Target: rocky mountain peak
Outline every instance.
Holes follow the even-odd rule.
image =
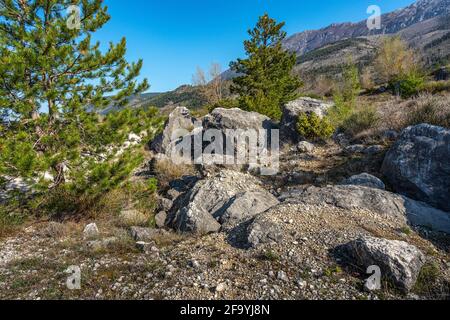
[[[366,21],[364,20],[357,23],[334,23],[326,27],[319,30],[301,32],[293,35],[286,39],[284,45],[287,49],[301,55],[334,42],[349,38],[383,34],[394,34],[403,30],[414,24],[430,19],[438,17],[444,17],[450,14],[450,0],[420,0],[410,6],[387,13],[382,15],[382,28],[379,30],[369,30],[366,25]]]

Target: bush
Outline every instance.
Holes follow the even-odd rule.
[[[353,103],[346,101],[345,100],[342,95],[338,94],[335,94],[334,100],[334,104],[328,111],[328,117],[334,127],[338,128],[339,127],[352,115],[353,111]]]
[[[416,283],[414,287],[414,292],[423,295],[430,297],[443,292],[435,292],[436,288],[436,284],[438,279],[441,272],[439,267],[436,262],[427,262],[422,268],[420,272]]]
[[[298,133],[303,137],[314,140],[319,139],[325,140],[331,137],[334,132],[334,128],[330,122],[326,117],[322,119],[314,113],[309,114],[304,114],[300,115],[298,120],[297,127]]]
[[[386,37],[382,40],[381,47],[379,48],[377,56],[375,60],[375,69],[377,72],[379,78],[386,83],[391,83],[401,79],[403,77],[417,72],[420,68],[419,59],[416,53],[413,49],[409,48],[407,43],[396,35],[395,37]]]
[[[155,178],[150,178],[147,182],[147,188],[150,193],[156,193],[158,189],[158,180]]]
[[[305,92],[300,94],[301,97],[306,97],[319,100],[323,100],[324,98],[324,96],[318,94],[313,92]]]
[[[389,83],[389,86],[394,93],[395,94],[400,96],[405,99],[417,95],[422,89],[424,85],[424,77],[416,73],[412,73],[406,76],[397,78]]]
[[[274,120],[278,121],[281,119],[282,113],[281,105],[275,102],[282,98],[278,97],[279,93],[273,92],[269,92],[268,94],[262,93],[255,94],[254,96],[241,96],[239,99],[239,108],[246,111],[252,112],[256,112],[266,116]]]
[[[353,136],[359,133],[369,129],[374,128],[378,124],[379,118],[374,108],[369,108],[353,113],[349,118],[344,121],[341,127],[345,132]]]
[[[334,95],[334,100],[335,104],[328,112],[328,116],[333,126],[337,128],[341,126],[352,114],[355,108],[357,99],[361,88],[360,86],[358,69],[351,62],[343,69],[343,77],[342,82],[337,91]]]

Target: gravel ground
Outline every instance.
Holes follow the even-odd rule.
[[[2,240],[0,248],[0,298],[5,299],[235,299],[399,299],[449,298],[449,255],[413,232],[406,234],[401,231],[402,223],[365,211],[345,211],[332,207],[311,207],[304,205],[286,204],[268,212],[265,217],[282,227],[284,237],[277,243],[266,244],[254,249],[243,249],[239,241],[245,238],[245,225],[233,230],[230,234],[220,233],[197,238],[168,233],[164,238],[157,239],[149,253],[143,253],[137,250],[134,242],[124,229],[108,229],[99,222],[101,235],[97,241],[105,243],[104,247],[89,247],[89,242],[82,239],[82,226],[46,223],[29,227],[18,236]],[[365,272],[345,263],[332,250],[360,235],[370,235],[406,241],[415,245],[427,254],[428,260],[440,267],[440,273],[426,292],[414,292],[404,295],[385,285],[381,291],[370,293],[363,290]],[[81,270],[81,290],[68,290],[65,284],[69,275],[64,272],[72,265],[79,266]],[[113,241],[103,241],[112,237]]]

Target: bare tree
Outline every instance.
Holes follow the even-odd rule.
[[[368,89],[372,89],[374,86],[373,76],[371,70],[367,67],[365,68],[364,68],[360,76],[360,80],[362,88],[368,90]]]
[[[211,63],[207,76],[201,67],[197,67],[196,73],[192,76],[192,84],[199,87],[202,93],[206,98],[209,104],[214,104],[218,102],[222,99],[223,95],[223,82],[221,76],[221,68],[220,64],[216,63]]]
[[[205,73],[201,68],[197,66],[196,72],[192,77],[192,84],[195,86],[203,86],[207,85],[207,81]]]
[[[211,79],[210,84],[212,93],[213,103],[216,103],[222,100],[223,94],[223,83],[221,75],[222,71],[220,64],[216,63],[212,63],[210,67],[209,74]]]
[[[402,76],[410,74],[417,71],[420,68],[419,61],[417,54],[411,49],[408,46],[400,37],[386,37],[383,41],[375,62],[375,66],[381,79],[382,80],[388,82]]]

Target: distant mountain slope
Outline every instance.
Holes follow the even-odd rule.
[[[396,11],[382,15],[381,20],[382,26],[381,30],[374,30],[370,31],[367,27],[365,20],[357,23],[339,23],[333,24],[323,29],[307,31],[295,34],[286,39],[284,43],[285,48],[300,55],[304,54],[321,47],[344,39],[384,34],[395,34],[417,23],[440,16],[445,16],[450,14],[450,0],[420,0],[415,3],[405,8],[396,10]]]
[[[295,71],[305,80],[310,82],[321,76],[334,77],[342,72],[342,64],[346,63],[349,56],[361,69],[372,64],[380,45],[381,35],[372,35],[353,38],[346,38],[307,52],[298,56]],[[410,25],[395,34],[399,35],[413,47],[417,49],[418,56],[421,56],[424,66],[429,69],[446,64],[450,61],[450,15],[439,16]]]
[[[311,81],[322,75],[328,77],[338,75],[342,70],[342,65],[346,63],[349,58],[361,68],[369,64],[374,60],[380,41],[380,36],[374,36],[370,37],[364,37],[347,39],[326,45],[325,46],[309,52],[303,55],[298,56],[295,71],[300,75],[303,80]]]
[[[151,105],[161,108],[171,104],[176,105],[183,105],[192,108],[199,108],[208,102],[207,101],[201,92],[199,88],[194,86],[188,85],[183,85],[176,89],[175,90],[160,94],[156,96],[152,97],[145,102]]]
[[[418,49],[426,65],[430,66],[450,60],[450,0],[420,0],[409,6],[381,16],[382,29],[370,31],[367,27],[366,21],[355,23],[335,23],[325,28],[301,32],[288,37],[284,42],[284,47],[288,50],[294,52],[298,55],[296,70],[307,81],[322,75],[334,76],[342,70],[341,65],[351,56],[355,63],[360,66],[369,65],[373,60],[379,45],[380,37],[384,35],[399,35],[412,46]],[[230,80],[237,75],[231,70],[227,70],[222,75],[223,79]]]
[[[188,85],[184,85],[174,90],[162,93],[145,93],[138,96],[134,96],[130,98],[127,107],[135,109],[139,108],[152,107],[163,108],[167,106],[174,105],[174,106],[181,105],[194,109],[202,107],[207,102],[205,98],[198,87]],[[110,105],[99,113],[106,114],[121,109],[121,108],[114,105]]]

